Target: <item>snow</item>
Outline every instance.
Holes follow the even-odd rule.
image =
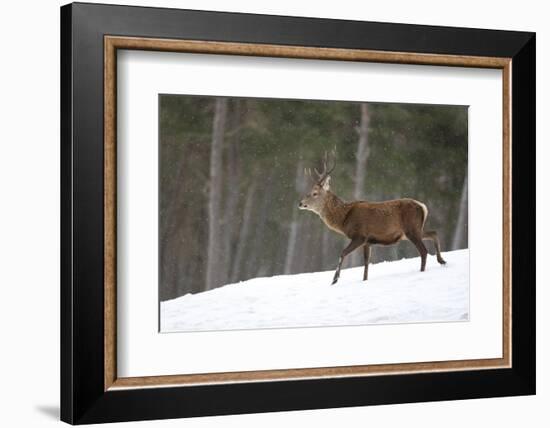
[[[428,256],[426,272],[419,272],[420,258],[414,258],[369,265],[369,278],[367,282],[362,281],[363,267],[342,270],[339,282],[331,287],[333,271],[256,278],[238,283],[226,285],[210,291],[187,295],[161,303],[161,332],[230,330],[301,327],[403,323],[465,321],[469,319],[469,252],[467,249],[443,253],[448,265],[440,266],[434,256]]]

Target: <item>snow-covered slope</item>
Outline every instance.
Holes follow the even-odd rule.
[[[433,256],[428,256],[427,271],[419,272],[420,258],[374,264],[369,267],[369,281],[362,282],[363,267],[342,270],[339,282],[331,287],[332,271],[259,278],[224,286],[207,292],[186,295],[179,298],[161,303],[161,332],[223,330],[269,328],[376,324],[391,323],[455,321],[469,320],[469,250],[459,250],[443,254],[447,262],[445,266],[439,266]]]

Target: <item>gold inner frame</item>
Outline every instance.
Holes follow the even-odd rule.
[[[355,377],[372,375],[490,369],[511,367],[511,268],[511,178],[511,58],[429,54],[277,45],[164,39],[110,36],[104,36],[104,389],[174,386],[190,386],[200,384],[210,384],[320,378]],[[117,374],[116,358],[116,222],[116,135],[117,123],[116,112],[117,58],[116,54],[118,49],[273,57],[427,65],[453,66],[502,69],[503,87],[503,282],[503,349],[501,358],[410,363],[251,371],[119,378]]]

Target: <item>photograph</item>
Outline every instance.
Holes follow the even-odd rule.
[[[468,106],[343,101],[158,94],[159,209],[158,220],[159,329],[160,333],[344,326],[407,323],[469,322],[468,178]]]
[[[42,294],[33,313],[53,308],[57,313],[50,327],[42,315],[39,342],[59,343],[49,362],[40,360],[31,377],[53,376],[56,388],[36,389],[36,412],[15,406],[14,416],[53,413],[55,403],[38,397],[48,394],[59,399],[58,418],[70,424],[153,421],[180,418],[254,418],[281,426],[280,417],[323,416],[346,422],[375,417],[381,423],[408,409],[447,414],[453,400],[497,417],[496,423],[518,426],[518,415],[535,414],[541,404],[537,368],[537,260],[536,242],[545,242],[536,228],[537,94],[537,23],[525,25],[527,12],[494,13],[494,7],[473,15],[459,8],[449,17],[433,16],[434,7],[413,7],[400,18],[395,7],[324,11],[270,9],[167,7],[74,3],[63,5],[48,22],[59,23],[53,58],[59,96],[30,97],[35,101],[58,99],[60,109],[37,109],[61,114],[59,123],[39,113],[36,126],[15,126],[13,139],[51,126],[59,135],[60,150],[24,159],[57,172],[51,198],[60,217],[55,229],[34,220],[7,229],[19,235],[38,224],[44,233],[58,230],[58,294],[45,287],[44,268],[32,282]],[[37,176],[14,160],[32,189],[17,193],[41,208],[46,192],[36,192]],[[20,267],[7,288],[16,289],[29,268]],[[20,343],[21,331],[36,330],[36,315],[26,327],[11,329]],[[13,203],[19,213],[36,217],[36,209]],[[47,63],[40,48],[28,64]],[[20,311],[27,297],[5,300]],[[395,423],[426,419],[404,414]],[[14,84],[16,99],[21,105],[20,86]],[[20,73],[28,86],[37,83]]]

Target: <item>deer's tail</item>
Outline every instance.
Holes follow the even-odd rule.
[[[423,214],[422,224],[422,228],[423,230],[428,214],[428,210],[427,206],[423,203],[418,201],[414,201],[422,208]]]

